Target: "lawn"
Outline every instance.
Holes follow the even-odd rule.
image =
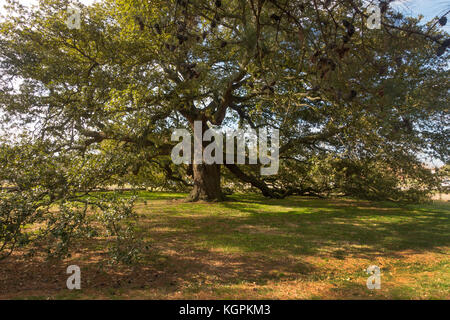
[[[346,199],[321,199],[294,197],[282,200],[269,200],[257,195],[232,195],[228,201],[221,203],[183,203],[183,194],[141,192],[136,208],[140,216],[137,233],[150,244],[143,254],[142,262],[132,266],[108,265],[101,239],[78,243],[71,257],[62,261],[45,261],[39,256],[29,260],[19,251],[9,259],[0,263],[0,298],[31,299],[450,299],[450,204],[442,202],[423,205],[403,205]],[[70,291],[66,287],[66,267],[72,264],[81,266],[82,289]],[[377,264],[381,269],[381,290],[369,290],[366,286],[366,267]]]

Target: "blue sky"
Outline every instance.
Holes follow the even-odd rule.
[[[437,16],[441,17],[444,14],[450,10],[450,0],[398,0],[393,3],[393,8],[394,8],[408,15],[417,16],[421,13],[424,17],[427,22]],[[445,31],[450,32],[450,14],[448,14],[447,17],[449,21],[445,27],[442,27]]]
[[[448,0],[398,0],[393,3],[394,7],[405,11],[415,15],[419,14],[423,14],[425,17],[432,18],[436,16],[440,16],[450,9],[450,1]]]

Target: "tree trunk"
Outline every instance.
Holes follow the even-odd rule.
[[[193,188],[188,199],[190,201],[197,201],[201,200],[208,201],[224,201],[224,196],[221,190],[220,181],[220,165],[216,164],[209,165],[203,164],[193,164],[194,187]]]

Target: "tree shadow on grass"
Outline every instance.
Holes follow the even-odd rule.
[[[271,204],[260,202],[252,201],[227,202],[211,205],[210,210],[224,211],[228,214],[210,214],[206,212],[191,215],[175,214],[166,216],[163,222],[159,224],[157,230],[148,230],[159,250],[167,256],[166,273],[179,276],[173,279],[177,282],[215,281],[220,283],[235,284],[243,281],[259,283],[275,279],[289,279],[293,278],[320,279],[322,270],[306,261],[307,256],[342,259],[352,258],[372,260],[377,257],[395,257],[407,251],[412,253],[431,252],[441,253],[442,247],[450,245],[449,213],[446,209],[419,210],[403,208],[393,205],[381,205],[368,202],[352,202],[293,199],[285,202],[275,201]]]
[[[46,261],[42,258],[27,260],[20,255],[13,255],[7,260],[0,262],[0,299],[46,299],[50,297],[57,299],[97,299],[136,298],[127,294],[131,292],[141,298],[159,299],[172,298],[175,293],[181,290],[185,293],[195,293],[201,291],[252,282],[256,286],[264,285],[270,280],[308,278],[315,268],[307,263],[285,258],[256,255],[251,256],[204,250],[190,250],[189,246],[183,246],[181,239],[173,239],[170,243],[154,245],[145,256],[145,260],[132,266],[122,265],[108,265],[106,254],[87,250],[81,258],[77,254],[72,258],[61,261]],[[81,269],[81,291],[69,291],[66,286],[67,275],[66,268],[70,265],[78,265]]]
[[[242,225],[260,226],[262,231],[266,227],[271,227],[272,233],[261,232],[260,239],[294,255],[303,251],[316,254],[336,249],[345,257],[370,258],[376,255],[394,255],[401,251],[408,250],[415,252],[433,251],[440,252],[440,247],[450,245],[450,211],[445,208],[420,209],[403,207],[389,204],[380,206],[369,202],[350,202],[346,204],[342,202],[315,200],[292,199],[286,202],[276,201],[270,203],[262,201],[256,204],[262,204],[266,207],[287,207],[294,210],[281,211],[273,210],[266,210],[262,211],[257,208],[252,208],[252,203],[224,203],[224,206],[230,209],[248,213],[248,216],[238,223]],[[225,237],[235,245],[251,250],[252,246],[248,242],[234,241],[243,237],[229,235]]]
[[[407,208],[370,202],[321,200],[298,198],[268,201],[257,197],[202,206],[194,204],[173,204],[181,213],[171,207],[163,209],[159,215],[145,214],[148,219],[140,224],[141,237],[151,236],[152,246],[145,254],[143,263],[129,267],[125,266],[99,267],[107,258],[95,250],[96,246],[55,265],[29,261],[14,255],[11,260],[0,263],[0,287],[18,295],[33,292],[60,292],[64,298],[67,293],[65,268],[71,264],[78,264],[82,269],[83,289],[98,297],[110,298],[138,290],[143,297],[152,298],[173,297],[179,291],[196,293],[207,288],[225,288],[242,283],[260,285],[273,281],[300,279],[307,281],[324,279],[324,270],[316,264],[311,264],[306,257],[314,257],[342,259],[352,258],[373,259],[380,256],[391,257],[407,252],[440,252],[441,248],[450,244],[450,212],[445,208]]]

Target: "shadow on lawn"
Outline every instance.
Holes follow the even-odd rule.
[[[441,247],[450,245],[450,230],[449,211],[445,209],[420,209],[401,207],[392,204],[382,205],[359,201],[305,200],[300,197],[281,201],[277,200],[262,201],[252,200],[230,201],[218,204],[207,205],[207,210],[225,212],[226,214],[204,212],[186,215],[180,214],[170,214],[164,217],[155,230],[151,230],[152,221],[148,224],[154,242],[167,259],[165,266],[165,274],[172,275],[175,282],[212,281],[216,283],[237,284],[243,281],[261,283],[274,279],[302,278],[312,280],[320,279],[326,275],[315,265],[307,263],[305,257],[309,256],[340,259],[355,258],[372,260],[377,257],[394,257],[407,251],[412,253],[429,252],[441,253]]]
[[[99,261],[104,261],[104,256],[92,259],[98,252],[89,249],[85,252],[81,261],[74,258],[53,266],[53,270],[43,264],[36,264],[13,257],[7,264],[8,269],[0,266],[0,287],[7,288],[11,292],[24,292],[15,283],[25,285],[27,290],[45,288],[51,292],[56,290],[65,292],[65,267],[70,264],[79,264],[83,271],[83,289],[101,290],[108,298],[127,290],[147,290],[157,292],[156,296],[145,296],[149,298],[159,298],[181,291],[194,293],[209,287],[214,288],[221,285],[228,286],[242,283],[262,285],[271,280],[290,279],[319,280],[327,276],[321,267],[307,262],[307,256],[341,259],[354,258],[372,259],[376,257],[394,257],[403,252],[440,252],[440,247],[450,245],[450,212],[447,207],[401,207],[391,204],[383,204],[359,201],[319,200],[294,197],[283,200],[266,200],[259,197],[249,197],[241,198],[234,196],[231,201],[213,204],[182,204],[164,205],[150,213],[146,212],[140,231],[143,237],[150,236],[152,240],[151,248],[145,255],[144,263],[130,267],[107,267],[102,272],[98,270]],[[19,279],[7,278],[13,275],[19,275]]]
[[[306,200],[299,198],[285,200],[278,200],[224,203],[224,207],[249,213],[250,215],[238,223],[256,226],[268,226],[277,231],[272,233],[259,235],[261,240],[265,239],[270,248],[280,249],[286,253],[291,254],[311,253],[317,255],[328,255],[329,251],[336,251],[338,255],[344,257],[371,258],[377,255],[396,255],[398,251],[408,250],[415,252],[431,251],[440,252],[439,247],[450,245],[450,212],[449,207],[438,207],[426,206],[419,209],[415,207],[402,207],[392,203],[380,204],[362,201],[338,201]],[[243,238],[230,236],[226,240],[246,250],[251,250],[253,246],[249,242],[233,240]],[[287,208],[287,211],[269,210],[261,211],[257,206],[252,209],[252,204]]]
[[[307,200],[295,199],[260,201],[254,199],[235,202],[225,202],[219,205],[226,210],[240,215],[213,215],[201,214],[187,217],[176,215],[167,218],[167,225],[176,228],[172,231],[162,232],[155,238],[171,238],[191,239],[194,235],[196,244],[207,249],[216,249],[220,251],[245,254],[254,253],[261,253],[269,257],[293,257],[305,255],[344,258],[348,257],[361,258],[372,258],[376,256],[394,256],[401,251],[407,250],[411,252],[440,252],[439,247],[450,245],[450,215],[447,209],[417,210],[413,208],[399,207],[391,204],[380,206],[367,202]]]

